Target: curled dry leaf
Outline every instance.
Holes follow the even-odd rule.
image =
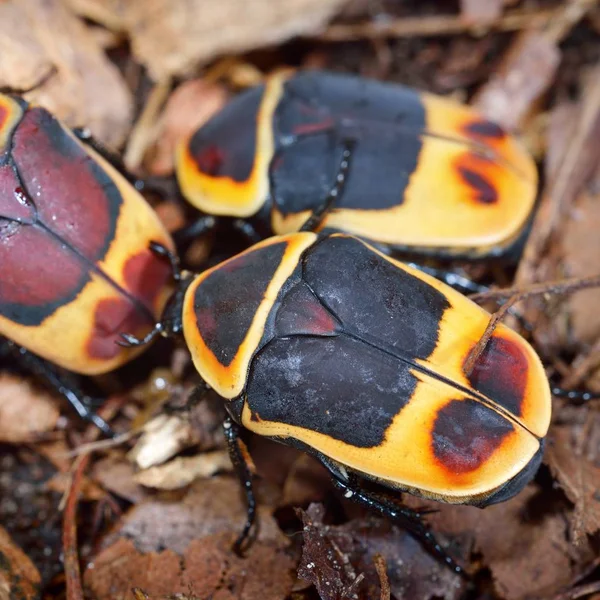
[[[582,424],[569,427],[563,426],[555,426],[551,429],[547,457],[548,462],[553,474],[569,499],[576,506],[571,518],[573,540],[577,544],[581,544],[587,534],[592,535],[600,530],[600,450],[598,444],[600,433],[600,414],[595,411],[585,411],[587,417]]]
[[[147,423],[144,427],[144,433],[132,450],[128,454],[129,460],[133,462],[142,470],[164,462],[185,448],[194,445],[197,441],[194,428],[188,419],[181,415],[163,415],[158,416]]]
[[[278,600],[287,596],[294,582],[293,569],[294,565],[286,550],[289,544],[264,505],[260,509],[261,529],[257,540],[245,558],[239,558],[232,551],[232,543],[239,532],[245,518],[245,508],[241,500],[239,484],[233,479],[222,477],[195,484],[181,501],[161,501],[155,500],[143,502],[129,512],[118,532],[111,534],[104,544],[105,549],[89,565],[84,578],[85,584],[93,597],[101,600],[127,596],[132,587],[140,587],[151,597],[183,593],[197,598],[216,597],[226,599],[243,598],[249,600]]]
[[[177,458],[163,465],[152,467],[134,475],[134,481],[143,486],[166,490],[175,490],[186,486],[196,479],[210,477],[218,472],[231,471],[232,467],[228,452],[220,450],[201,454],[191,457],[183,457]]]
[[[140,551],[147,552],[168,548],[182,554],[192,540],[223,532],[233,535],[239,534],[246,518],[245,502],[242,501],[241,489],[238,481],[232,477],[216,477],[211,479],[195,482],[183,497],[170,500],[148,499],[133,507],[126,515],[118,530],[110,534],[104,546],[113,542],[119,537],[131,538]],[[287,542],[270,513],[271,509],[263,500],[259,505],[259,518],[261,523],[258,539],[286,545]]]
[[[464,582],[426,552],[419,543],[406,532],[379,518],[357,519],[340,526],[323,525],[324,510],[322,505],[312,504],[306,512],[298,511],[302,517],[304,542],[302,558],[298,573],[301,578],[313,582],[323,599],[352,598],[351,592],[362,598],[380,598],[387,584],[392,595],[398,598],[409,598],[416,600],[429,600],[432,596],[449,600],[459,598],[464,591]],[[387,577],[382,591],[381,560],[382,556],[387,566]]]
[[[133,51],[138,61],[147,67],[152,78],[156,81],[161,81],[169,77],[189,74],[200,65],[221,54],[234,54],[277,43],[301,34],[314,33],[321,29],[343,4],[346,0],[290,0],[275,2],[271,0],[220,0],[214,3],[203,0],[147,0],[143,2],[117,2],[110,0],[69,0],[82,15],[97,19],[107,25],[123,29],[130,37]]]
[[[7,374],[0,374],[0,441],[14,443],[31,441],[37,435],[54,429],[60,415],[57,403],[50,395],[35,388],[25,379]]]
[[[0,598],[14,600],[33,600],[39,598],[41,577],[34,565],[25,553],[14,543],[5,529],[0,526]]]
[[[471,541],[474,551],[482,554],[482,565],[490,569],[498,595],[507,600],[522,600],[535,597],[550,597],[572,581],[576,574],[576,564],[587,563],[594,554],[585,543],[576,549],[569,541],[568,519],[572,514],[562,495],[543,490],[532,484],[511,500],[482,509],[468,506],[452,506],[406,497],[407,504],[435,509],[440,512],[428,515],[427,520],[434,531]]]
[[[155,142],[147,151],[145,162],[149,174],[162,176],[171,174],[174,168],[175,150],[178,142],[188,137],[218,111],[223,107],[228,97],[225,87],[217,83],[211,83],[201,79],[197,79],[184,83],[176,89],[169,98],[156,129]]]
[[[148,497],[148,491],[134,481],[135,470],[132,464],[120,455],[107,457],[95,462],[91,470],[91,477],[96,481],[105,489],[119,497],[127,500],[132,503],[137,503],[142,501]]]
[[[89,127],[96,138],[111,147],[117,147],[122,144],[131,124],[132,100],[124,82],[117,69],[105,56],[97,40],[61,0],[29,0],[25,2],[10,0],[0,4],[0,86],[18,90],[33,88],[26,98],[47,108],[68,125]]]

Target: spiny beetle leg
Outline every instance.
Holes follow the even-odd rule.
[[[67,374],[59,373],[52,364],[25,349],[9,341],[3,341],[3,350],[8,350],[19,362],[26,369],[34,375],[45,381],[47,385],[68,401],[82,419],[92,422],[104,435],[111,438],[115,437],[115,433],[107,422],[94,412],[89,406],[92,402],[90,398],[84,394],[70,378]]]
[[[263,238],[252,224],[242,219],[235,219],[232,224],[234,229],[245,238],[250,245],[253,245],[261,241]]]
[[[407,530],[422,543],[425,548],[435,557],[457,574],[463,577],[468,577],[464,570],[442,547],[433,534],[423,522],[421,518],[424,514],[379,498],[367,491],[362,489],[357,482],[343,481],[333,474],[332,479],[335,486],[343,492],[345,498],[351,499],[397,523]]]
[[[300,231],[316,231],[319,227],[329,211],[333,208],[334,203],[341,197],[348,178],[348,173],[350,168],[352,153],[357,141],[350,139],[345,139],[343,142],[343,150],[342,157],[334,183],[323,202],[314,210],[312,214],[301,227]]]
[[[594,400],[600,399],[600,393],[581,390],[567,390],[557,386],[552,386],[551,393],[555,396],[563,398],[575,403],[585,403]]]
[[[173,239],[178,250],[181,253],[196,239],[205,235],[215,229],[217,222],[216,218],[210,215],[202,215],[188,225],[186,225],[175,231],[172,235]]]
[[[235,542],[233,548],[236,553],[241,556],[246,549],[251,545],[252,541],[248,539],[250,532],[256,521],[256,502],[253,489],[251,470],[248,461],[247,452],[240,437],[240,427],[228,416],[224,421],[223,425],[225,436],[227,441],[230,458],[245,493],[247,504],[247,516],[245,525],[241,533]]]
[[[162,258],[166,258],[168,260],[171,268],[173,280],[177,282],[181,280],[182,276],[179,258],[176,253],[175,253],[162,244],[157,242],[151,241],[150,244],[150,249],[153,253]]]

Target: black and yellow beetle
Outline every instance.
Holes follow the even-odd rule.
[[[256,230],[259,240],[270,235],[298,231],[333,184],[345,140],[354,140],[353,164],[343,197],[332,206],[321,227],[326,231],[341,231],[360,236],[390,250],[432,254],[440,258],[456,257],[475,258],[494,256],[508,252],[523,233],[533,209],[537,191],[537,169],[531,157],[514,137],[470,108],[431,94],[392,84],[326,72],[308,71],[295,73],[283,72],[273,75],[262,85],[239,95],[204,126],[179,145],[176,163],[177,177],[184,197],[207,215],[241,218]]]
[[[137,331],[141,336],[152,328],[172,293],[171,268],[149,248],[151,241],[171,250],[173,243],[151,207],[123,176],[95,151],[84,145],[46,110],[30,105],[16,96],[0,94],[0,311],[0,335],[17,344],[17,354],[25,356],[25,348],[37,356],[27,356],[30,366],[45,376],[68,398],[81,414],[90,416],[77,394],[64,387],[38,356],[75,373],[90,375],[105,373],[122,365],[138,353],[115,344],[123,331]],[[106,431],[106,425],[100,420],[94,419]]]
[[[391,490],[401,490],[445,502],[485,506],[505,500],[518,493],[534,475],[540,463],[551,414],[550,387],[538,355],[522,337],[500,324],[468,374],[463,367],[487,326],[491,315],[470,300],[438,280],[395,260],[350,234],[295,233],[270,238],[197,276],[184,278],[155,333],[181,331],[200,377],[223,398],[230,417],[225,426],[233,462],[243,480],[249,503],[249,518],[238,545],[246,538],[255,514],[250,476],[238,438],[239,428],[306,450],[321,460],[345,494],[389,516],[401,519],[439,557],[460,571],[413,512],[384,501],[361,488],[360,480],[369,479]],[[124,336],[130,344],[146,341]]]

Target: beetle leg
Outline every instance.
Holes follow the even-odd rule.
[[[243,236],[245,237],[249,244],[253,245],[257,243],[263,239],[263,238],[252,224],[242,219],[235,219],[232,224],[235,230]]]
[[[247,515],[246,522],[242,531],[234,544],[234,550],[238,555],[242,555],[245,546],[247,547],[247,542],[250,532],[256,521],[256,502],[253,489],[250,461],[247,450],[240,437],[240,427],[230,417],[226,417],[223,424],[224,431],[228,446],[229,453],[231,461],[237,474],[245,493],[247,502]]]
[[[329,211],[332,209],[335,202],[342,194],[347,180],[350,167],[352,154],[356,141],[352,139],[346,139],[343,143],[344,149],[342,155],[342,159],[339,166],[335,181],[323,202],[314,210],[312,214],[301,227],[300,231],[316,231],[319,227]]]
[[[567,390],[557,386],[552,386],[551,391],[552,395],[566,399],[575,403],[585,403],[594,400],[600,399],[600,393],[581,390]]]
[[[333,484],[343,492],[344,497],[359,503],[371,510],[376,511],[385,517],[398,523],[420,541],[427,550],[435,557],[440,560],[453,571],[463,577],[467,576],[463,568],[444,550],[431,531],[422,520],[423,513],[412,510],[408,508],[383,499],[361,488],[357,481],[345,480],[332,473]]]
[[[178,250],[180,252],[190,244],[194,240],[210,232],[216,228],[217,220],[214,216],[208,215],[202,215],[191,223],[180,228],[171,234]]]
[[[108,437],[113,438],[115,434],[109,424],[92,410],[89,406],[91,399],[80,390],[75,383],[65,374],[59,373],[52,364],[10,341],[6,340],[2,342],[3,351],[11,354],[29,371],[34,375],[42,379],[53,389],[67,400],[76,411],[80,417],[92,423]]]

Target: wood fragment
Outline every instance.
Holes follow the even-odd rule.
[[[380,600],[390,600],[391,594],[390,586],[389,581],[387,574],[387,566],[386,562],[385,557],[380,554],[376,554],[373,559],[374,564],[378,575],[380,580],[381,587]]]
[[[322,41],[333,42],[356,41],[366,39],[380,39],[385,38],[445,36],[463,33],[484,33],[488,31],[514,31],[529,28],[545,27],[557,13],[557,9],[531,10],[512,10],[482,30],[467,22],[459,15],[443,15],[412,17],[405,17],[378,22],[369,21],[357,24],[337,24],[329,26],[323,33],[315,37]]]

